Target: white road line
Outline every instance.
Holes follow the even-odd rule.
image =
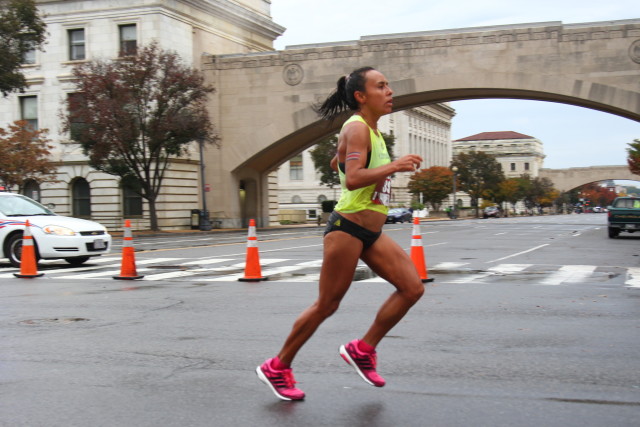
[[[549,245],[550,244],[543,244],[527,250],[517,253],[510,255],[497,259],[489,261],[487,261],[487,263],[491,263],[500,261],[517,256],[527,253],[531,252]]]
[[[448,283],[468,283],[485,278],[493,274],[494,273],[488,272],[483,273],[473,274],[464,275],[456,279],[445,281]]]
[[[444,270],[449,270],[456,269],[468,264],[469,263],[449,262],[441,262],[431,268],[435,269]]]
[[[303,267],[297,265],[292,266],[284,266],[270,269],[262,270],[262,276],[267,277],[283,273],[299,270]],[[211,278],[198,278],[199,281],[213,282],[222,281],[233,281],[238,279],[244,277],[244,273],[239,273],[237,274],[227,275]]]
[[[64,274],[76,271],[89,271],[88,269],[95,270],[99,268],[101,269],[107,267],[116,267],[115,269],[111,269],[106,271],[102,271],[97,273],[66,275],[60,276],[56,276],[56,278],[67,279],[74,279],[95,278],[105,276],[115,275],[119,273],[119,267],[116,265],[111,266],[88,267],[87,266],[87,270],[82,270],[82,266],[76,269],[64,269],[59,272]],[[166,262],[180,260],[185,258],[156,258],[154,259],[149,259],[136,261],[135,265],[143,265]],[[136,269],[137,271],[141,271],[140,269]],[[146,272],[150,269],[145,269]]]
[[[186,262],[181,264],[182,265],[205,265],[218,263],[225,262],[233,261],[233,259],[223,258],[211,258],[207,259],[201,259],[193,261]]]
[[[640,268],[637,267],[627,268],[627,279],[624,284],[628,287],[640,288]]]
[[[502,264],[490,268],[487,270],[497,273],[502,273],[506,274],[519,272],[524,270],[533,264]]]
[[[592,274],[596,267],[597,266],[585,265],[567,265],[562,267],[545,279],[540,282],[540,284],[547,285],[559,285],[566,282],[569,283],[574,283],[583,281]]]

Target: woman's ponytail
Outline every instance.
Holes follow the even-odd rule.
[[[316,112],[323,118],[327,120],[331,120],[343,112],[349,110],[356,111],[359,107],[354,95],[355,91],[364,91],[364,85],[366,80],[365,75],[369,71],[374,69],[371,67],[363,67],[355,70],[347,76],[343,76],[338,79],[336,90],[323,102],[319,106],[315,108]]]

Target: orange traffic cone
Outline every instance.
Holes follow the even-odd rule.
[[[20,261],[20,273],[14,273],[14,276],[21,278],[33,278],[43,276],[44,273],[37,273],[37,264],[34,243],[30,228],[30,224],[28,219],[25,224],[25,229],[23,234],[22,249]]]
[[[249,225],[247,245],[246,259],[244,277],[237,279],[240,281],[252,282],[268,280],[268,278],[262,276],[261,271],[257,242],[255,220],[251,218]]]
[[[423,283],[430,282],[434,280],[433,278],[428,278],[422,241],[419,226],[419,218],[414,216],[413,229],[413,233],[411,245],[411,258],[418,273]]]
[[[114,279],[119,280],[133,280],[140,279],[144,277],[137,274],[134,251],[130,220],[125,220],[125,226],[124,231],[122,252],[121,271],[119,276],[113,276]]]

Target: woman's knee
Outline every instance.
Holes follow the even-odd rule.
[[[407,288],[401,291],[403,297],[413,304],[415,304],[423,295],[425,291],[424,285],[420,280],[418,282]]]
[[[329,317],[335,313],[338,309],[341,301],[326,301],[328,302],[317,301],[315,305],[315,310],[317,315],[325,319]]]

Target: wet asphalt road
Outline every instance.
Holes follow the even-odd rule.
[[[2,279],[0,294],[0,425],[7,426],[352,426],[636,426],[640,417],[640,289],[626,286],[623,277],[603,277],[553,286],[540,285],[548,277],[541,269],[529,274],[497,275],[469,281],[455,280],[441,272],[420,302],[379,346],[379,371],[388,381],[382,390],[367,385],[339,358],[338,347],[362,333],[391,289],[386,283],[355,282],[338,312],[328,320],[301,351],[294,367],[299,385],[307,394],[305,402],[281,402],[255,377],[255,366],[275,353],[296,316],[316,297],[315,283],[298,283],[292,277],[257,284],[232,281],[208,282],[196,278],[171,281],[62,280],[51,277],[31,280]],[[625,257],[614,250],[629,251],[639,240],[625,239],[600,256],[605,266]],[[602,235],[585,227],[578,247],[593,248]],[[469,253],[451,249],[442,259],[469,258]],[[467,240],[482,236],[482,226],[465,234],[467,247],[475,246]],[[583,254],[574,250],[578,262],[598,255],[590,250]],[[475,264],[472,271],[454,272],[454,278],[478,272]],[[442,240],[453,241],[457,238],[442,231]],[[533,252],[526,254],[527,262],[534,262]],[[427,260],[439,257],[433,249]]]

